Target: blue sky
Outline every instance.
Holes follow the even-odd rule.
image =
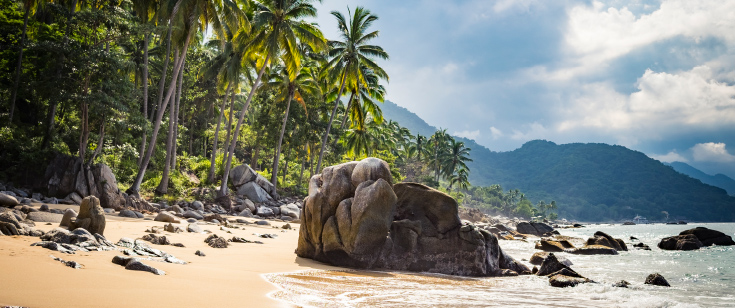
[[[510,151],[533,139],[546,139],[557,143],[594,142],[622,145],[663,161],[684,161],[710,174],[723,173],[735,179],[735,1],[716,0],[605,1],[483,0],[446,1],[442,0],[406,1],[382,0],[348,1],[325,0],[318,6],[320,15],[317,20],[328,38],[337,38],[336,23],[328,11],[339,10],[346,14],[347,7],[365,6],[381,18],[372,26],[382,34],[375,42],[384,47],[392,57],[381,64],[390,75],[387,98],[419,115],[431,125],[444,128],[454,135],[471,138],[494,151]]]

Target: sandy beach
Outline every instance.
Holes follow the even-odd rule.
[[[298,224],[291,223],[292,230],[280,229],[286,223],[270,221],[271,226],[235,224],[239,229],[231,228],[231,235],[216,225],[199,223],[202,229],[227,238],[238,236],[250,240],[260,240],[265,244],[245,243],[230,243],[229,248],[219,249],[211,248],[203,241],[209,234],[161,232],[173,243],[183,243],[185,248],[163,245],[149,245],[154,248],[162,250],[189,263],[184,265],[144,260],[144,263],[166,272],[162,277],[148,272],[127,270],[111,262],[114,256],[123,254],[119,250],[82,252],[70,255],[30,245],[41,240],[37,237],[23,236],[0,236],[0,300],[0,306],[47,307],[292,307],[268,297],[269,293],[279,289],[263,278],[262,274],[312,269],[338,269],[310,260],[297,257],[294,252],[298,238]],[[122,237],[139,238],[146,234],[145,230],[155,226],[163,227],[165,223],[148,220],[116,217],[117,213],[106,215],[105,237],[114,244]],[[50,255],[83,264],[83,269],[74,269],[52,259]],[[37,223],[36,228],[47,232],[57,227],[59,223]],[[277,239],[257,238],[253,233],[278,234]],[[62,205],[50,205],[51,208],[78,210],[78,206]],[[202,257],[193,254],[199,249],[207,255]],[[187,224],[184,219],[178,226],[185,230]],[[252,222],[256,220],[245,218]]]

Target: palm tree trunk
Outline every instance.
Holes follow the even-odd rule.
[[[304,146],[304,151],[305,155],[302,159],[302,161],[300,173],[298,182],[298,186],[300,187],[302,183],[303,177],[304,172],[306,163],[306,158],[308,154],[308,143],[305,143]]]
[[[277,188],[277,175],[279,165],[280,153],[284,136],[290,108],[290,105],[294,94],[294,90],[289,90],[287,102],[287,107],[283,117],[279,140],[277,146],[274,156],[272,177],[271,181],[275,188]]]
[[[179,117],[180,105],[183,87],[184,69],[181,69],[179,75],[180,73],[179,80],[179,87],[178,92],[176,98],[176,106],[174,110],[175,112],[173,128],[174,127],[173,135],[174,134],[171,153],[172,153],[170,164],[172,169],[176,169],[177,149],[178,137],[179,127],[178,129]],[[185,58],[184,60],[184,66],[185,64]]]
[[[329,123],[327,127],[326,131],[322,139],[321,148],[319,158],[316,169],[316,172],[321,172],[321,166],[325,149],[331,126],[339,104],[341,96],[345,86],[346,72],[345,72],[342,77],[340,89],[337,96],[334,107],[331,114]]]
[[[144,35],[143,68],[142,76],[143,98],[143,107],[142,114],[145,121],[148,121],[148,73],[149,53],[148,51],[150,36],[149,32]],[[145,150],[146,141],[147,137],[147,127],[143,128],[140,149],[139,153],[142,154]],[[142,155],[138,155],[137,165],[140,166],[142,159]]]
[[[251,159],[250,167],[254,169],[255,170],[259,170],[258,163],[258,158],[260,150],[260,142],[262,134],[262,130],[258,130],[258,131],[255,142],[255,147],[252,154]]]
[[[344,129],[345,125],[346,125],[348,116],[352,105],[355,92],[352,92],[348,102],[347,108],[343,117],[343,120],[341,125],[341,129]]]
[[[231,129],[233,118],[234,104],[235,94],[235,90],[233,89],[232,93],[231,93],[229,118],[227,126],[226,142],[224,143],[225,145],[229,144],[231,135]]]
[[[86,149],[89,135],[89,129],[88,124],[89,120],[88,111],[88,105],[86,101],[88,96],[89,88],[89,82],[91,77],[91,73],[87,73],[87,75],[85,78],[82,91],[85,97],[81,102],[81,133],[79,139],[79,146],[78,153],[83,166],[84,165]]]
[[[156,114],[153,131],[151,137],[148,148],[146,152],[133,185],[128,190],[128,194],[138,194],[140,189],[145,172],[152,156],[157,137],[165,110],[171,99],[173,93],[176,88],[174,80],[168,89],[167,94]],[[173,72],[172,76],[176,76],[183,67],[183,61],[186,57],[192,33],[188,34],[183,49],[183,56],[179,59],[179,63],[174,63]],[[169,44],[170,42],[170,35],[169,37]]]
[[[229,148],[226,162],[223,175],[222,184],[219,192],[219,196],[223,196],[227,194],[228,188],[227,186],[228,178],[231,166],[232,158],[233,157],[239,132],[246,112],[252,100],[253,96],[256,91],[261,80],[263,74],[270,58],[270,54],[268,54],[263,64],[253,85],[246,101],[239,116],[235,131],[231,142]]]
[[[220,130],[222,119],[226,105],[227,101],[227,95],[230,90],[229,85],[226,90],[225,94],[222,99],[222,105],[219,116],[215,132],[214,137],[212,152],[210,162],[210,168],[207,179],[208,183],[214,183],[216,157],[218,139],[218,135]]]
[[[286,181],[286,177],[288,170],[288,156],[289,156],[291,152],[291,148],[289,148],[288,152],[284,158],[284,165],[282,179],[282,181],[285,185]]]
[[[164,160],[164,168],[162,174],[161,180],[155,191],[156,193],[161,194],[166,194],[167,192],[170,168],[171,153],[174,136],[175,108],[176,102],[174,96],[174,100],[175,101],[171,102],[171,107],[169,111],[169,124],[167,137],[166,144],[166,156]],[[172,74],[173,79],[172,81],[172,85],[175,89],[179,86],[178,78],[181,74]],[[178,62],[180,56],[178,48],[176,49],[174,59],[174,63]]]
[[[7,124],[10,125],[13,119],[16,99],[21,75],[23,54],[25,43],[25,39],[27,31],[27,27],[28,19],[30,11],[30,5],[25,7],[24,20],[22,29],[21,42],[20,42],[18,59],[16,68],[14,81],[12,90],[10,104],[11,102],[9,117]]]

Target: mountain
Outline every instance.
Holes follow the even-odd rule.
[[[719,187],[727,191],[729,195],[735,196],[735,180],[723,174],[710,175],[703,172],[685,163],[681,162],[674,162],[667,164],[674,168],[674,170],[699,180],[704,183],[714,186]]]
[[[499,183],[504,189],[519,189],[534,203],[543,200],[547,202],[556,200],[560,217],[585,221],[629,220],[638,215],[646,216],[650,219],[661,220],[666,216],[663,211],[668,212],[670,218],[700,221],[735,221],[735,197],[729,196],[724,189],[705,184],[639,152],[622,147],[603,144],[583,144],[579,143],[558,145],[552,142],[540,140],[529,141],[520,148],[510,152],[494,152],[466,138],[458,138],[471,148],[470,180],[473,185],[486,186]],[[394,120],[414,133],[430,136],[436,129],[408,110],[387,101],[382,107],[385,118]]]

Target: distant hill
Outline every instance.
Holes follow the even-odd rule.
[[[673,162],[666,164],[673,167],[677,171],[684,174],[701,181],[706,184],[714,186],[719,187],[727,191],[729,195],[735,196],[735,180],[723,174],[710,175],[703,172],[685,163],[681,162]]]
[[[471,156],[474,161],[467,165],[471,170],[470,180],[473,185],[485,186],[499,183],[504,189],[520,189],[533,202],[555,200],[558,204],[560,217],[589,221],[629,220],[638,214],[654,220],[664,220],[663,211],[668,211],[670,219],[683,219],[695,221],[735,221],[735,197],[729,196],[724,189],[705,184],[639,152],[622,147],[603,144],[570,144],[558,145],[553,142],[538,140],[528,142],[518,149],[508,152],[494,152],[469,139],[459,138],[472,149]],[[385,118],[396,121],[416,134],[431,135],[436,129],[408,110],[387,101],[382,107]]]

